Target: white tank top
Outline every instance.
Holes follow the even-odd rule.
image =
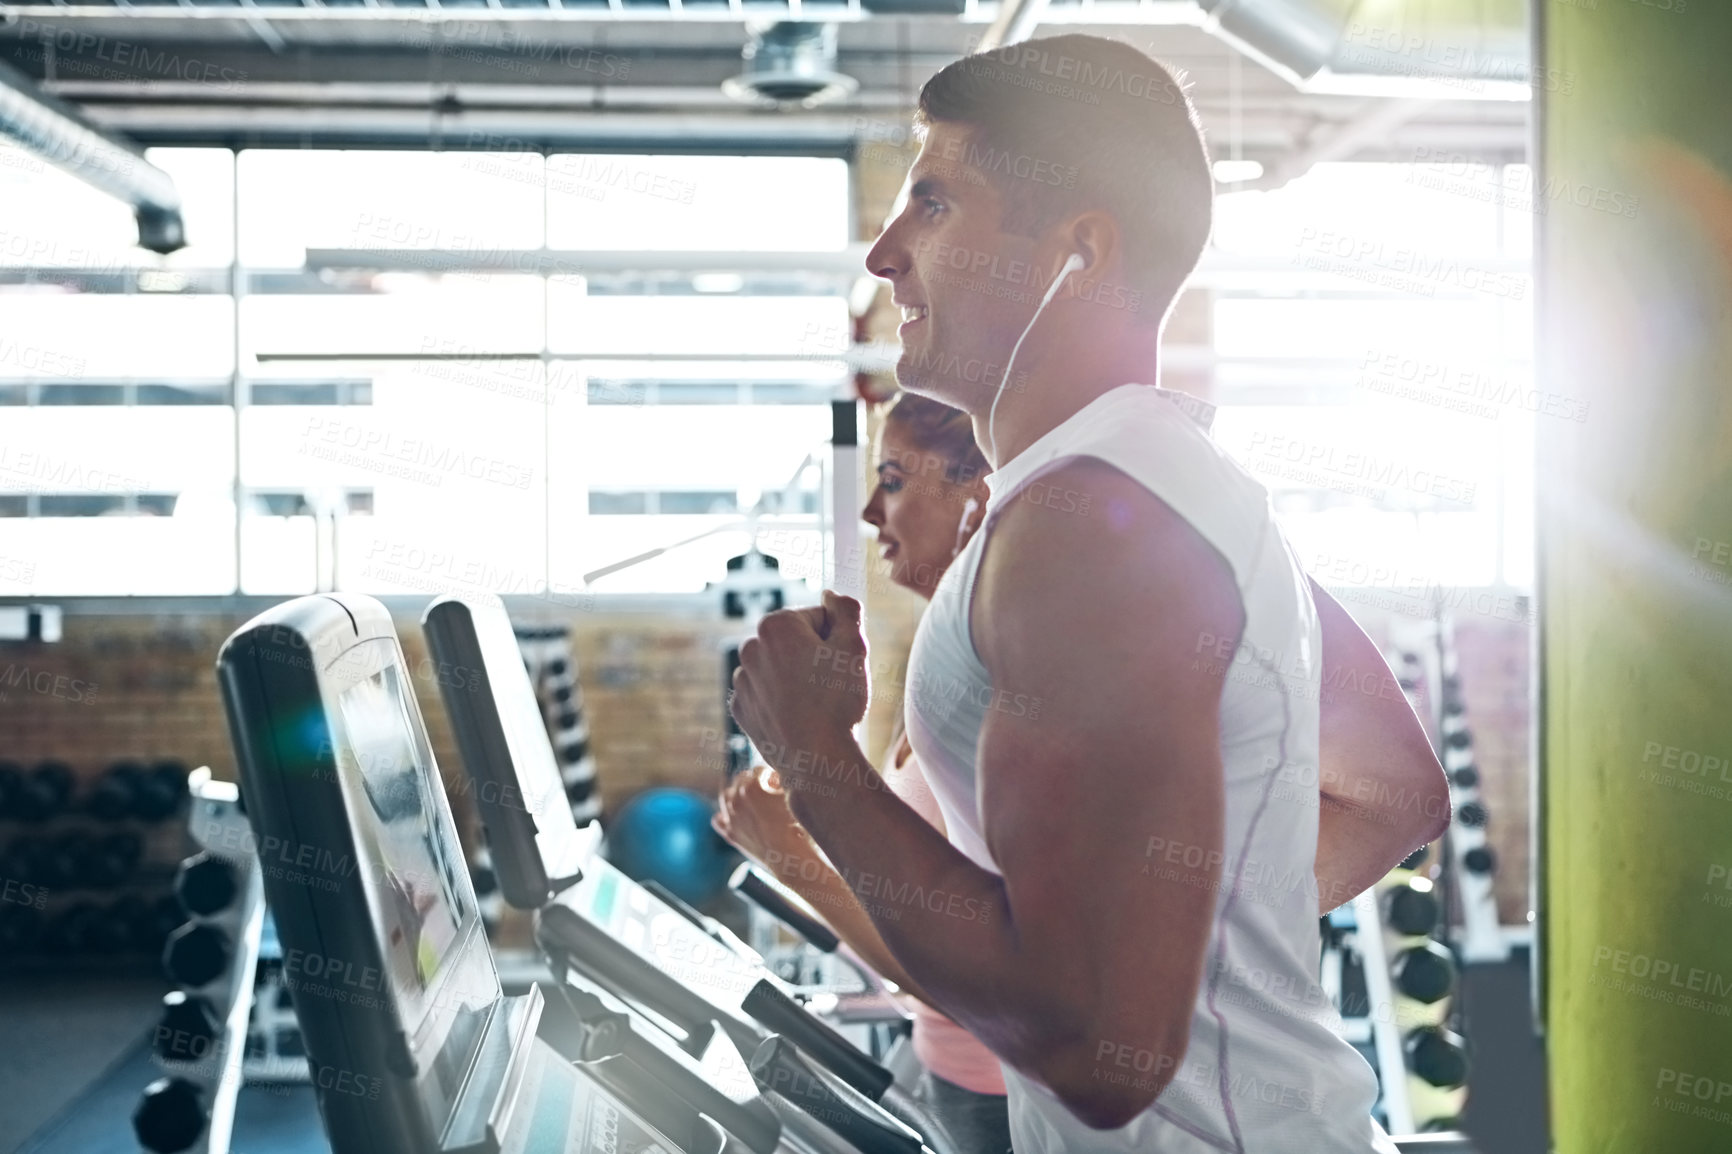
[[[975,751],[987,706],[1016,711],[1016,700],[999,701],[971,641],[970,607],[978,566],[995,518],[1019,498],[1100,518],[1107,510],[1081,508],[1084,496],[1028,487],[1045,471],[1072,457],[1098,458],[1137,481],[1187,520],[1230,564],[1244,606],[1245,628],[1238,650],[1201,643],[1195,659],[1227,670],[1220,715],[1225,786],[1225,861],[1185,1058],[1157,1102],[1122,1129],[1096,1132],[1081,1124],[1045,1086],[1004,1065],[1016,1154],[1065,1154],[1134,1150],[1178,1154],[1209,1151],[1396,1154],[1396,1148],[1369,1114],[1378,1092],[1374,1071],[1339,1035],[1339,1018],[1317,981],[1320,947],[1314,866],[1318,827],[1320,627],[1305,575],[1275,521],[1266,491],[1216,445],[1205,431],[1212,408],[1182,393],[1133,383],[1100,396],[987,478],[991,492],[982,528],[951,564],[917,630],[910,657],[905,717],[910,742],[937,800],[952,844],[982,868],[999,872],[983,838]],[[1152,1076],[1152,1058],[1116,1052],[1100,1063],[1101,1076],[1129,1082]],[[1146,873],[1195,871],[1199,862],[1169,861],[1159,846],[1142,863]]]

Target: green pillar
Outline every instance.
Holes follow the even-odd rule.
[[[1732,1150],[1732,733],[1732,3],[1727,0],[1536,0],[1536,86],[1540,400],[1557,399],[1537,420],[1540,506],[1540,763],[1542,1004],[1548,1040],[1554,1149],[1561,1154],[1682,1154]]]

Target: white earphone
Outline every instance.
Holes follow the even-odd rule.
[[[969,523],[969,517],[981,508],[980,504],[977,498],[971,496],[965,502],[960,519],[956,538],[952,552],[953,559],[960,553],[972,528]]]
[[[1069,274],[1083,266],[1084,260],[1082,254],[1072,252],[1067,259],[1037,307],[1033,315],[1012,349],[999,390],[989,411],[988,437],[994,460],[994,467],[1001,466],[1004,462],[998,460],[995,432],[995,422],[996,410],[1007,388],[1015,358],[1023,342],[1043,311],[1055,296],[1060,286]]]

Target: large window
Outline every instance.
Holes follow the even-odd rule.
[[[1535,420],[1580,420],[1585,411],[1573,397],[1540,397],[1533,389],[1531,359],[1531,210],[1507,193],[1522,182],[1525,169],[1328,163],[1275,192],[1228,193],[1219,198],[1208,278],[1212,286],[1212,376],[1221,409],[1215,429],[1222,444],[1268,486],[1303,562],[1326,583],[1395,586],[1428,597],[1441,587],[1501,585],[1527,589],[1532,583],[1532,440]]]
[[[291,593],[332,586],[378,592],[486,589],[502,593],[691,591],[716,578],[759,528],[787,555],[815,559],[827,401],[847,386],[848,275],[834,272],[851,235],[847,165],[835,159],[257,150],[156,149],[187,201],[188,248],[164,259],[135,249],[127,210],[19,151],[0,152],[0,594]],[[1531,377],[1531,217],[1525,169],[1329,163],[1275,192],[1223,193],[1204,271],[1207,319],[1171,330],[1170,376],[1204,367],[1218,403],[1217,438],[1267,485],[1305,562],[1325,578],[1413,587],[1531,584],[1533,423],[1585,417],[1578,400],[1536,394]],[[653,553],[586,586],[585,574]]]
[[[816,549],[818,471],[804,465],[828,437],[828,401],[847,381],[846,365],[812,334],[847,332],[846,278],[802,275],[798,256],[769,273],[683,269],[663,252],[836,254],[851,240],[846,164],[830,159],[312,151],[157,149],[149,157],[173,175],[187,202],[188,248],[165,259],[136,249],[127,210],[18,151],[0,158],[0,516],[0,595],[290,593],[330,586],[374,592],[576,593],[588,572],[692,537],[701,539],[595,581],[594,592],[699,590],[762,527]],[[590,273],[579,252],[640,253]]]

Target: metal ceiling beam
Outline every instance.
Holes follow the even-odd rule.
[[[1433,107],[1438,102],[1428,99],[1403,99],[1384,101],[1370,101],[1354,118],[1331,124],[1321,132],[1314,133],[1299,150],[1273,165],[1262,177],[1232,187],[1236,190],[1270,190],[1279,188],[1309,172],[1315,165],[1350,159],[1368,147],[1384,145],[1395,131]]]
[[[869,244],[858,243],[839,250],[807,252],[743,251],[631,251],[524,249],[384,250],[362,249],[309,249],[305,261],[308,268],[355,269],[383,272],[454,272],[475,273],[506,272],[533,275],[580,275],[592,273],[688,273],[711,272],[762,273],[827,273],[851,278],[862,269]]]
[[[1027,40],[1044,16],[1048,7],[1048,0],[1001,0],[998,13],[987,31],[981,38],[976,51],[986,52]]]
[[[100,129],[73,106],[48,93],[28,77],[8,65],[0,64],[0,132],[18,141],[26,149],[99,190],[134,207],[140,246],[161,253],[173,252],[186,244],[179,193],[169,175],[150,163],[134,145]]]
[[[362,108],[140,103],[92,106],[92,115],[105,125],[152,143],[246,147],[360,147],[444,149],[510,153],[543,150],[703,154],[734,150],[743,155],[848,155],[856,144],[858,116],[845,115],[620,111],[584,112],[558,109],[470,110],[441,114],[424,107]]]

